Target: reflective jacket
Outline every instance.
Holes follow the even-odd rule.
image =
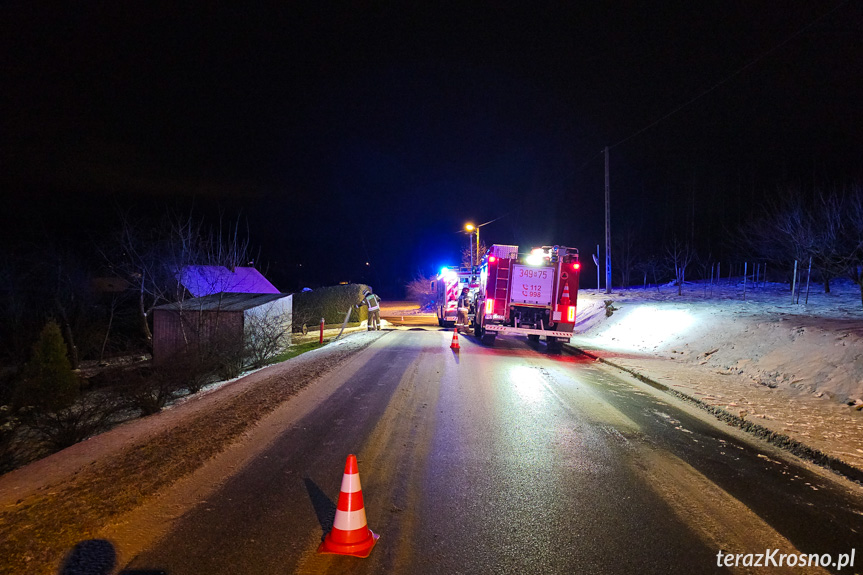
[[[379,300],[377,296],[373,294],[369,294],[364,300],[363,303],[368,306],[368,311],[374,311],[379,309]]]
[[[458,299],[457,306],[459,308],[466,308],[466,309],[470,307],[470,294],[461,294]]]

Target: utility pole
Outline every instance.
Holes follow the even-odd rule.
[[[476,255],[475,264],[477,267],[480,263],[481,256],[480,255],[480,232],[479,228],[482,226],[476,226]],[[472,270],[473,273],[473,267]]]
[[[604,150],[605,154],[605,232],[606,254],[606,294],[611,294],[612,278],[611,255],[610,212],[610,193],[609,170],[609,150],[607,145]]]

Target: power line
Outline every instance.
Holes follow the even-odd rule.
[[[718,82],[689,100],[678,106],[659,118],[628,136],[609,146],[609,150],[619,146],[668,119],[680,111],[709,94],[753,66],[805,32],[819,22],[836,11],[844,5],[848,4],[851,0],[843,0],[827,12],[819,16],[776,45],[762,53]]]
[[[545,191],[540,193],[546,194],[561,185],[567,180],[583,170],[598,158],[604,156],[606,149],[611,150],[623,144],[663,122],[694,103],[703,98],[775,52],[850,2],[852,0],[842,0],[829,10],[811,21],[777,44],[762,53],[697,95],[674,108],[662,116],[613,144],[591,156],[576,168],[565,174],[554,183],[545,187]]]

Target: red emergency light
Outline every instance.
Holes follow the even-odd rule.
[[[489,263],[492,263],[496,261],[496,257],[494,256],[489,256]]]
[[[578,262],[574,262],[572,266],[574,270],[576,270],[580,269],[580,263]]]

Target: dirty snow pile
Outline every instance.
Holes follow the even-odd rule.
[[[598,293],[594,290],[582,290],[579,295],[578,341],[600,347],[609,352],[629,356],[643,354],[668,358],[723,374],[743,376],[758,385],[779,389],[793,395],[808,394],[840,402],[863,402],[863,308],[858,287],[850,281],[834,281],[829,294],[819,285],[812,285],[806,302],[805,285],[797,303],[793,301],[789,285],[772,283],[747,286],[745,301],[742,284],[736,282],[717,285],[686,284],[680,297],[675,286]],[[613,310],[610,317],[606,313],[608,299]]]

